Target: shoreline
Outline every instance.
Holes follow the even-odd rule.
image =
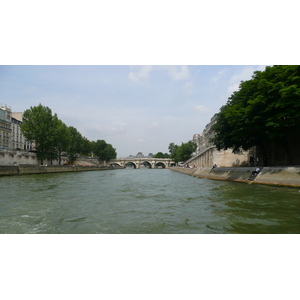
[[[173,167],[169,169],[179,172],[188,175],[196,177],[217,180],[222,180],[252,184],[261,184],[278,186],[293,187],[300,187],[300,166],[295,166],[293,167],[263,167],[260,172],[256,177],[252,178],[250,177],[252,173],[255,169],[255,167],[223,167],[211,169],[205,168],[201,169],[197,168],[193,168]]]
[[[66,172],[72,172],[95,171],[99,171],[106,170],[119,169],[116,167],[105,167],[82,165],[75,165],[71,166],[67,165],[47,165],[49,166],[43,165],[25,165],[9,166],[4,165],[0,166],[0,177],[3,176],[9,176],[37,174],[61,173]]]

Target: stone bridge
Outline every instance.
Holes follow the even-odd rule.
[[[129,166],[133,166],[135,169],[139,169],[141,165],[146,167],[153,168],[167,168],[173,165],[175,165],[175,163],[172,159],[168,158],[121,158],[117,158],[109,161],[109,164],[112,165],[124,167]]]

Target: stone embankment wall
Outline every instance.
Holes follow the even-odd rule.
[[[293,167],[264,167],[259,174],[255,178],[251,178],[252,171],[256,169],[253,167],[235,167],[213,168],[215,169],[205,168],[201,169],[197,168],[190,168],[174,167],[169,169],[176,171],[196,177],[223,180],[242,182],[263,184],[287,186],[300,187],[300,166],[295,166]]]
[[[204,150],[191,158],[185,162],[186,164],[198,167],[212,168],[215,163],[219,167],[232,167],[247,166],[249,161],[249,151],[245,151],[238,154],[232,153],[232,150],[224,150],[218,151],[214,146]]]
[[[24,164],[29,165],[29,164],[33,165],[37,165],[41,162],[36,158],[36,153],[32,152],[27,152],[23,150],[22,151],[6,150],[1,150],[0,153],[0,165],[9,165]],[[68,159],[68,158],[64,156],[64,157],[61,158],[61,164],[67,163]],[[59,165],[59,161],[57,160],[53,160],[52,163],[54,165]],[[50,161],[44,160],[44,164],[46,164],[50,165],[51,163]]]
[[[86,166],[57,166],[53,165],[49,166],[27,165],[20,165],[18,166],[0,166],[0,176],[15,175],[41,174],[53,173],[70,172],[91,171],[102,170],[117,169],[115,168],[106,167]]]

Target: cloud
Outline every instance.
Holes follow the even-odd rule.
[[[130,80],[137,82],[138,81],[142,79],[146,79],[150,77],[149,76],[150,72],[155,71],[163,70],[167,72],[171,79],[175,81],[180,80],[184,80],[189,79],[190,75],[188,66],[140,66],[138,71],[134,72],[130,72],[128,76]]]
[[[193,88],[194,86],[192,82],[186,82],[184,86],[184,89],[187,94],[193,94]]]
[[[266,66],[264,65],[262,65],[257,67],[253,66],[247,66],[244,68],[239,72],[233,75],[230,79],[229,84],[230,84],[227,90],[227,92],[231,95],[234,91],[238,91],[241,81],[243,81],[250,80],[254,72],[254,71],[259,70],[257,71],[262,71],[264,70]]]
[[[189,76],[189,71],[188,66],[179,66],[181,67],[175,66],[168,66],[166,67],[168,71],[171,78],[176,81],[177,80],[182,80],[189,79],[190,75]]]
[[[199,112],[202,114],[208,114],[210,111],[206,106],[202,105],[198,105],[194,107],[194,111]]]
[[[143,143],[147,141],[145,140],[141,138],[136,141],[139,143]]]
[[[147,79],[149,77],[149,73],[153,70],[153,66],[141,66],[139,71],[135,72],[130,72],[128,76],[132,81],[139,81],[141,79]]]
[[[210,80],[210,82],[215,82],[219,81],[222,77],[221,75],[225,73],[226,69],[223,69],[219,71],[216,76],[212,77]]]
[[[153,123],[148,127],[151,128],[155,128],[159,126],[161,124],[159,122],[155,122]]]

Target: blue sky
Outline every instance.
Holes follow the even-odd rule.
[[[172,141],[176,144],[190,140],[195,133],[201,133],[205,126],[238,86],[241,80],[249,80],[255,70],[263,70],[267,64],[297,64],[299,49],[297,37],[298,19],[297,10],[290,10],[292,2],[288,0],[285,5],[275,4],[271,7],[267,1],[255,1],[246,9],[235,0],[206,3],[188,0],[184,4],[170,1],[156,1],[143,5],[137,0],[102,2],[88,0],[84,5],[73,5],[68,1],[52,1],[50,5],[30,1],[5,2],[0,24],[5,29],[1,35],[2,46],[0,50],[0,103],[10,105],[13,111],[22,111],[40,103],[51,108],[63,122],[78,129],[82,135],[91,140],[104,139],[115,147],[119,157],[144,153],[168,152],[168,146]]]
[[[265,66],[239,65],[147,65],[143,66],[115,65],[36,65],[32,66],[20,65],[5,65],[0,67],[0,103],[9,105],[13,111],[21,112],[40,103],[51,108],[53,113],[57,113],[58,117],[69,126],[74,126],[84,136],[91,140],[103,139],[117,150],[118,157],[123,157],[141,152],[145,155],[149,153],[168,152],[168,147],[171,142],[179,145],[190,140],[195,133],[202,133],[205,126],[233,92],[238,89],[239,81],[250,79],[255,70],[264,70]]]

